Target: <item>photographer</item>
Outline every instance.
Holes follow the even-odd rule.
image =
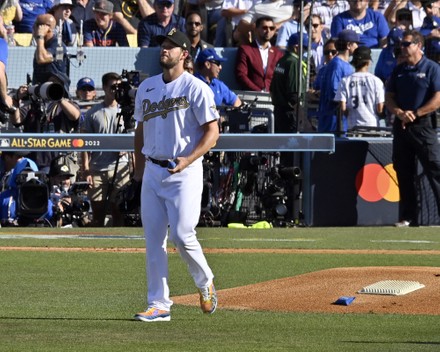
[[[34,86],[28,86],[24,85],[19,88],[14,98],[14,104],[19,108],[11,118],[11,122],[14,126],[23,128],[23,132],[30,133],[72,133],[78,131],[79,121],[81,113],[79,107],[69,96],[69,90],[70,80],[65,74],[59,73],[53,73],[45,84]],[[42,171],[48,172],[51,160],[60,154],[55,152],[36,152],[31,155],[37,163],[37,164]],[[73,164],[68,164],[72,171],[76,171]]]
[[[90,186],[81,182],[72,184],[71,179],[74,176],[71,172],[63,157],[60,157],[52,160],[50,168],[49,177],[50,188],[51,190],[50,197],[55,209],[57,227],[76,226],[84,226],[89,223],[88,214],[90,206],[82,193]]]
[[[67,49],[63,42],[59,47],[57,40],[55,28],[56,26],[56,19],[50,14],[38,15],[33,27],[33,34],[36,45],[36,49],[33,64],[33,73],[32,84],[41,84],[45,82],[54,74],[62,73],[67,74]]]
[[[92,184],[92,188],[87,192],[93,209],[93,219],[92,226],[104,226],[107,210],[110,208],[113,222],[112,226],[123,226],[124,219],[116,202],[116,195],[121,187],[129,182],[129,161],[127,152],[91,152],[90,154],[86,153],[82,153],[82,167],[83,175],[86,181]],[[115,94],[115,85],[121,85],[122,81],[122,77],[116,73],[111,72],[102,75],[102,85],[104,93],[104,99],[102,103],[96,105],[87,111],[84,122],[82,126],[81,133],[91,133],[108,134],[121,133],[124,128],[124,122],[121,116],[118,112],[119,107]]]

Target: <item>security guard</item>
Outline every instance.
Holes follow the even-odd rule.
[[[424,57],[422,50],[424,43],[424,37],[417,31],[406,31],[403,35],[403,39],[400,43],[402,57],[406,61],[396,67],[391,76],[387,85],[385,102],[387,107],[395,117],[393,128],[394,135],[393,146],[393,161],[399,184],[400,198],[400,220],[395,225],[399,227],[418,226],[418,215],[416,183],[417,169],[417,157],[421,164],[433,190],[438,210],[440,215],[440,150],[436,128],[435,110],[440,107],[440,65]]]

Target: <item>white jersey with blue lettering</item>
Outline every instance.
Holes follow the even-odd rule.
[[[356,126],[378,127],[377,105],[384,102],[385,91],[383,82],[376,76],[368,72],[355,72],[341,80],[339,87],[334,99],[336,101],[341,101],[346,102],[346,107],[348,111],[348,128],[351,129]]]
[[[219,118],[215,105],[213,92],[205,83],[187,72],[183,72],[176,80],[165,83],[161,74],[145,79],[137,89],[134,117],[139,122],[144,122],[144,145],[142,151],[145,156],[160,160],[174,159],[179,156],[187,156],[193,151],[203,135],[202,125]]]

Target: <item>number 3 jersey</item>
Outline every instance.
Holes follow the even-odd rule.
[[[341,101],[346,102],[346,106],[348,111],[348,128],[351,129],[355,126],[363,126],[378,127],[377,105],[384,102],[384,84],[378,77],[368,72],[355,72],[353,74],[343,78],[340,84],[334,100],[339,102]]]

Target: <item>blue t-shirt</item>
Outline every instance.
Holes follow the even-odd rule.
[[[2,38],[0,38],[0,62],[2,62],[5,66],[5,67],[7,66],[8,56],[8,45],[6,41]]]
[[[53,0],[20,0],[19,2],[22,9],[23,15],[22,20],[18,22],[14,22],[15,32],[20,33],[32,33],[32,28],[37,17],[42,14],[48,13],[53,4]]]
[[[216,106],[233,106],[236,100],[237,100],[237,96],[225,83],[220,80],[215,78],[211,80],[211,83],[208,83],[203,76],[198,73],[196,73],[193,75],[200,79],[209,85],[214,94],[214,98]]]
[[[354,73],[354,68],[347,62],[337,57],[336,57],[327,64],[321,78],[320,98],[318,116],[318,132],[333,132],[337,131],[337,113],[338,103],[334,101],[335,95],[339,86],[340,82],[342,78]],[[344,117],[343,122],[343,130],[347,130],[346,121]]]
[[[173,14],[169,24],[165,27],[159,24],[158,21],[157,14],[153,13],[140,21],[138,27],[137,39],[138,43],[138,47],[155,47],[159,46],[155,39],[156,36],[161,35],[165,35],[174,28],[175,28],[184,33],[186,33],[185,26],[185,18]]]
[[[342,12],[333,18],[331,26],[331,33],[332,37],[337,37],[340,32],[345,29],[349,29],[354,31],[360,35],[360,44],[372,48],[380,47],[380,40],[388,35],[389,31],[389,27],[385,18],[381,13],[370,9],[367,9],[365,17],[363,19],[357,20],[352,17],[349,11]]]
[[[104,30],[98,27],[97,22],[93,19],[89,19],[84,24],[84,42],[92,42],[95,47],[114,47],[116,46],[125,47],[129,46],[125,30],[123,28],[119,23],[110,20],[109,26]]]
[[[393,72],[387,84],[386,91],[395,94],[395,100],[398,107],[404,110],[409,110],[413,111],[424,105],[433,97],[436,92],[440,91],[440,66],[435,62],[430,60],[425,57],[423,57],[415,66],[411,66],[405,63],[398,65]],[[427,119],[419,119],[420,123]]]

